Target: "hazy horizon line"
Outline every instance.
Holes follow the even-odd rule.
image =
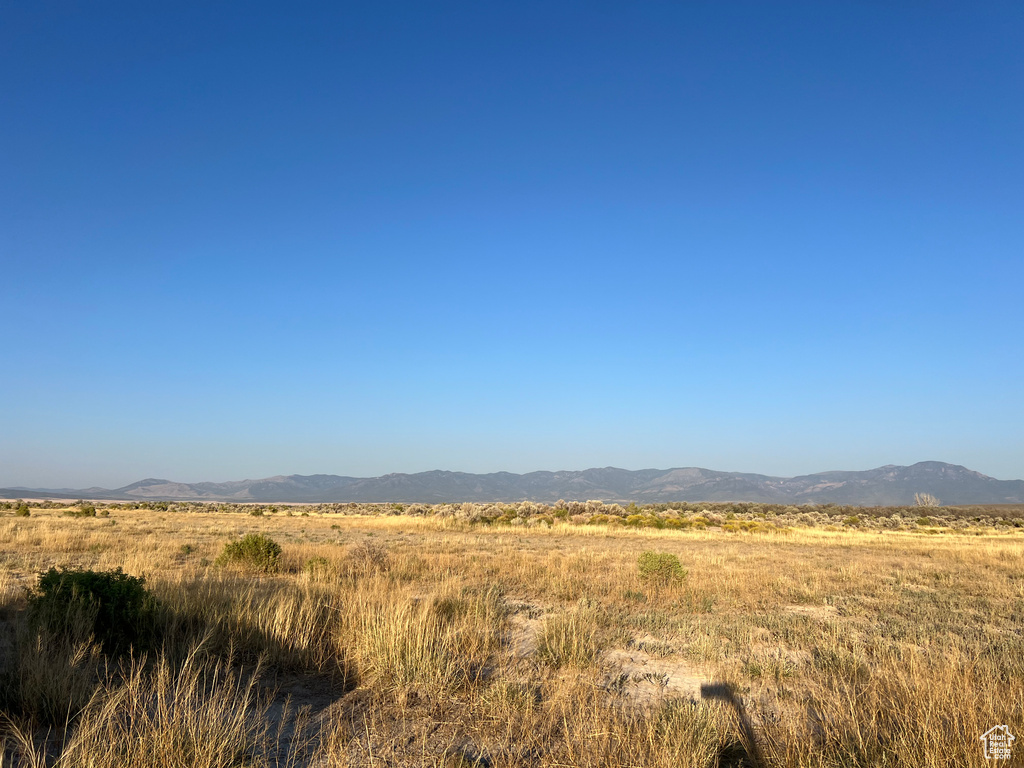
[[[937,463],[960,467],[999,480],[1020,480],[1024,478],[1000,478],[958,463],[936,459],[926,459],[906,464],[888,463],[860,468],[827,469],[808,472],[784,474],[732,469],[720,469],[694,464],[661,467],[647,466],[634,469],[611,464],[600,466],[594,465],[579,469],[537,469],[521,472],[508,470],[474,471],[440,468],[412,471],[393,471],[376,474],[347,474],[339,472],[297,472],[260,475],[256,474],[224,480],[189,480],[175,479],[157,474],[152,474],[118,485],[101,485],[95,484],[78,486],[60,485],[34,486],[0,483],[0,487],[12,490],[50,491],[59,492],[94,489],[115,490],[148,480],[159,480],[169,483],[192,485],[204,483],[219,484],[235,482],[248,482],[281,477],[310,477],[319,476],[348,477],[356,479],[373,479],[395,475],[411,476],[438,472],[469,475],[487,475],[506,474],[520,476],[538,473],[577,473],[595,470],[610,469],[632,472],[651,471],[665,472],[683,469],[698,469],[729,474],[759,475],[765,477],[785,479],[837,472],[861,472],[890,467],[908,467],[926,463]]]

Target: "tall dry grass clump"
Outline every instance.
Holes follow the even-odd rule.
[[[636,766],[702,768],[716,765],[720,756],[735,756],[738,746],[729,721],[719,711],[704,704],[667,700],[641,710],[608,695],[591,675],[570,674],[552,676],[539,683],[520,682],[497,677],[458,711],[454,707],[443,712],[444,719],[456,719],[466,725],[466,733],[475,735],[475,743],[456,738],[432,748],[446,757],[426,764],[449,765],[489,765],[498,768],[511,768],[525,765],[617,768]],[[369,720],[370,727],[360,734],[358,722],[351,735],[360,741],[361,752],[374,752],[390,763],[418,765],[429,740],[424,733],[411,732],[400,724]]]
[[[179,579],[154,582],[153,587],[165,608],[163,629],[164,651],[180,657],[197,638],[205,636],[208,649],[222,655],[230,654],[251,664],[261,660],[275,667],[291,671],[329,674],[345,678],[349,673],[346,648],[340,633],[343,610],[342,596],[337,589],[319,582],[248,578],[238,573],[212,571],[201,577],[185,576]]]
[[[389,571],[391,567],[391,557],[386,547],[381,544],[370,541],[364,541],[350,548],[346,560],[347,565],[353,574],[365,576]]]
[[[1012,682],[1024,676],[1024,641],[1017,639],[995,653],[970,651],[954,646],[923,652],[896,653],[882,650],[870,655],[870,663],[852,663],[848,656],[830,655],[827,662],[817,665],[821,676],[807,681],[807,701],[813,719],[782,719],[766,726],[764,732],[774,764],[784,766],[895,766],[943,768],[984,764],[978,745],[979,736],[995,724],[1018,722],[1024,707],[1024,690]]]
[[[9,717],[15,718],[31,727],[66,727],[76,719],[94,697],[105,663],[100,647],[87,636],[84,641],[38,629],[32,629],[22,624],[15,631],[13,644],[0,667],[0,709]]]
[[[565,764],[612,768],[624,766],[641,766],[653,768],[705,768],[719,764],[719,758],[735,758],[743,753],[729,724],[720,712],[705,705],[682,701],[669,701],[655,705],[645,712],[611,706],[595,695],[576,689],[562,699],[554,709],[565,737],[558,746]]]
[[[430,696],[445,696],[478,680],[487,662],[499,648],[505,613],[500,594],[496,590],[461,591],[453,587],[443,587],[435,594],[423,599],[395,596],[384,581],[378,581],[357,591],[349,608],[348,631],[357,667],[375,686],[393,693],[402,693],[414,690]]]
[[[16,581],[10,572],[5,570],[0,570],[0,615],[5,611],[12,609],[15,605],[19,597],[19,591]]]
[[[212,661],[196,649],[178,666],[160,657],[150,669],[142,658],[133,662],[122,677],[110,676],[82,713],[57,763],[57,768],[172,768],[237,768],[241,766],[267,766],[273,732],[267,716],[270,700],[258,691],[259,670],[233,671],[229,662]],[[44,765],[41,750],[32,750],[29,739],[21,737],[20,759],[29,764]]]
[[[588,667],[597,662],[602,648],[595,609],[585,606],[578,606],[569,611],[548,617],[542,623],[538,638],[538,658],[553,667],[569,667],[578,669]]]

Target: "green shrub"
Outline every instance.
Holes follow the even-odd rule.
[[[64,513],[66,516],[79,517],[96,517],[96,508],[92,503],[81,502],[77,508],[70,508],[65,510]]]
[[[259,534],[248,534],[238,541],[227,543],[216,560],[216,565],[236,565],[254,571],[265,573],[272,573],[277,572],[281,550],[281,546],[265,535]]]
[[[847,517],[844,521],[844,525],[852,527],[859,527],[861,523],[861,518],[855,515]]]
[[[30,509],[27,503],[22,502],[16,507],[15,514],[16,516],[27,517],[31,515]]]
[[[629,527],[650,528],[656,528],[661,529],[665,527],[666,521],[654,513],[649,512],[647,513],[639,513],[629,514],[625,519],[625,525]]]
[[[916,521],[917,525],[922,526],[928,526],[932,525],[932,520],[926,516],[921,516]]]
[[[39,626],[56,635],[69,637],[77,641],[86,640],[90,634],[102,644],[107,654],[144,646],[152,633],[156,604],[154,597],[145,587],[145,579],[126,574],[119,568],[112,571],[95,571],[51,568],[41,573],[36,586],[29,594],[30,617]]]
[[[683,568],[677,556],[669,553],[658,553],[651,551],[645,551],[638,557],[638,567],[641,578],[645,580],[664,582],[678,582],[686,578],[688,571]]]
[[[722,527],[723,531],[730,532],[753,532],[765,530],[765,526],[756,521],[751,521],[737,520],[739,521],[723,523]]]

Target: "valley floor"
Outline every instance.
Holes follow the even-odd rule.
[[[663,530],[581,525],[494,526],[436,517],[202,513],[114,509],[108,517],[67,517],[58,509],[33,509],[28,517],[0,517],[0,765],[81,767],[376,766],[985,766],[981,735],[1000,724],[1024,739],[1024,531],[926,533],[884,530],[688,528]],[[148,652],[115,657],[84,636],[53,631],[29,619],[25,591],[53,565],[142,575],[159,604]],[[281,556],[268,574],[216,562],[225,544],[255,532],[280,544]],[[637,558],[646,551],[676,556],[685,572],[642,575]],[[1023,740],[1015,758],[1024,765]]]

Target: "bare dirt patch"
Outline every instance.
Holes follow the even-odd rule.
[[[837,609],[831,605],[787,605],[781,607],[786,613],[805,616],[823,621],[834,619],[838,617]]]
[[[510,598],[507,603],[509,614],[509,630],[506,637],[506,643],[516,658],[524,659],[531,657],[537,652],[539,645],[538,637],[543,623],[542,617],[545,613],[545,608],[537,603],[522,599]]]
[[[641,644],[631,649],[613,649],[606,652],[603,661],[608,673],[606,681],[609,688],[638,704],[650,704],[667,697],[681,697],[699,701],[701,697],[701,685],[712,682],[711,676],[687,661],[669,657],[661,658],[648,653]]]

